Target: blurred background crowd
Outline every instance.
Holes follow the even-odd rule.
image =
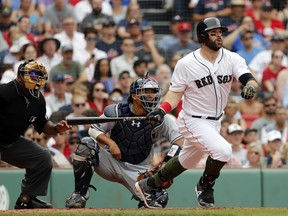
[[[29,59],[38,59],[47,67],[49,80],[43,92],[47,105],[47,116],[55,123],[67,117],[88,116],[100,116],[107,105],[126,101],[129,95],[130,85],[137,78],[145,77],[147,73],[159,82],[164,94],[168,89],[173,70],[179,59],[200,47],[195,34],[195,27],[199,21],[211,16],[217,16],[223,24],[229,28],[224,38],[223,46],[228,49],[241,55],[261,85],[261,89],[254,100],[242,100],[240,94],[242,86],[237,80],[232,80],[232,87],[229,100],[222,121],[221,135],[232,144],[233,156],[225,166],[229,168],[286,168],[288,160],[288,126],[287,122],[288,96],[288,17],[288,5],[286,0],[139,0],[1,0],[0,9],[0,83],[4,84],[16,78],[18,66]],[[71,168],[71,155],[75,150],[81,138],[88,135],[87,131],[90,125],[74,126],[72,131],[52,137],[37,133],[33,128],[28,128],[23,136],[50,150],[55,167]],[[169,144],[160,139],[155,148],[155,163],[159,162],[167,150]],[[181,103],[172,113],[176,120],[181,108]],[[206,157],[196,167],[204,167]],[[0,162],[0,166],[8,167],[11,165]]]

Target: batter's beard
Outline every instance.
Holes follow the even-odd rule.
[[[222,42],[221,45],[217,45],[215,41],[214,43],[213,41],[209,39],[206,43],[206,46],[215,51],[218,51],[221,47],[222,49]]]

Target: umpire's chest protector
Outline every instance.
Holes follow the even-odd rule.
[[[152,135],[152,130],[160,124],[153,125],[147,124],[145,120],[140,121],[119,121],[111,131],[111,137],[117,144],[120,149],[121,153],[121,161],[126,162],[133,164],[137,164],[141,162],[147,158],[150,153],[153,144]],[[129,110],[129,104],[124,103],[118,106],[119,117],[123,117],[136,116]]]

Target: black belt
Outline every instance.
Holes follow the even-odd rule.
[[[218,120],[222,117],[223,113],[217,117],[211,117],[207,116],[209,117],[201,116],[192,115],[193,118],[199,118],[211,120]]]

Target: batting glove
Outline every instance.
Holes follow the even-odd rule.
[[[156,108],[156,109],[147,114],[146,119],[151,122],[154,122],[163,121],[164,117],[166,113],[162,108]]]
[[[244,86],[241,93],[241,97],[245,99],[251,99],[255,96],[256,92],[256,91],[255,87],[247,85],[245,86]]]

